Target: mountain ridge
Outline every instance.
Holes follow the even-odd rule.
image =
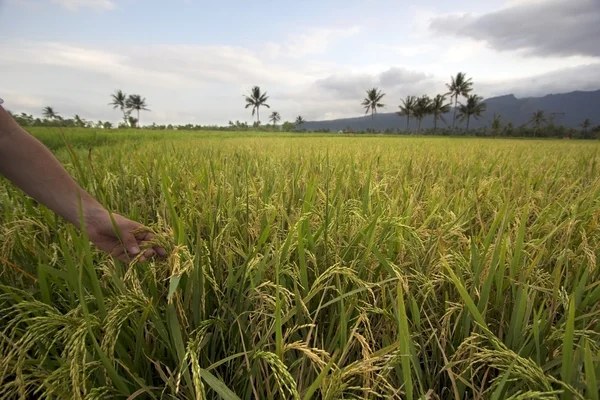
[[[577,128],[585,118],[589,118],[594,125],[600,125],[600,90],[590,91],[583,91],[579,90],[566,93],[553,93],[538,97],[528,97],[518,98],[513,94],[491,97],[483,101],[487,104],[487,109],[479,120],[471,118],[470,129],[489,127],[494,114],[501,115],[503,125],[511,122],[516,127],[527,124],[532,114],[536,111],[541,110],[545,112],[547,119],[552,119],[556,125],[562,125],[568,128]],[[372,122],[370,115],[321,121],[307,121],[302,127],[307,130],[327,130],[334,131],[350,129],[356,131],[363,131],[374,127],[376,131],[393,130],[406,130],[406,117],[400,117],[394,112],[376,114]],[[433,118],[429,116],[422,121],[421,129],[427,129],[433,128]],[[443,116],[447,124],[451,126],[452,116],[454,108]],[[413,131],[417,129],[417,122],[411,117],[409,130]],[[443,122],[439,122],[438,126],[443,128],[447,125]],[[465,123],[458,125],[464,127]]]

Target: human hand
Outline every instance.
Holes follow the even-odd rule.
[[[112,214],[114,225],[108,212],[104,211],[90,218],[86,222],[86,231],[89,238],[97,247],[114,257],[124,262],[129,262],[141,252],[141,247],[144,242],[152,240],[154,236],[151,232],[147,231],[143,225],[117,214]],[[143,262],[156,254],[162,257],[166,256],[166,251],[160,247],[147,248],[138,260]]]

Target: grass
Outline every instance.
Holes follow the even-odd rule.
[[[52,147],[73,175],[110,209],[149,224],[170,254],[166,260],[127,266],[94,249],[73,228],[5,182],[0,187],[0,398],[147,399],[259,398],[554,399],[597,399],[600,374],[600,284],[597,258],[600,254],[600,186],[598,144],[581,142],[389,137],[305,137],[301,135],[138,132],[66,132],[78,158],[72,159],[53,132],[33,132]]]

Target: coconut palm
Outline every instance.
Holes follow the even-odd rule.
[[[406,116],[406,129],[408,132],[409,128],[410,117],[413,116],[414,109],[416,101],[416,97],[414,96],[407,96],[406,99],[401,100],[402,102],[403,103],[399,106],[400,110],[397,114],[400,116]]]
[[[431,114],[431,100],[428,95],[424,95],[416,99],[416,100],[413,112],[414,117],[418,120],[418,131],[422,130],[421,129],[421,125],[422,121],[427,115]]]
[[[264,107],[271,108],[266,102],[268,99],[267,92],[261,93],[260,86],[255,86],[250,90],[249,95],[244,95],[246,103],[245,108],[252,107],[252,116],[257,115],[257,122],[260,124],[259,110],[261,106],[266,106]]]
[[[449,91],[448,94],[452,98],[454,98],[454,111],[452,128],[454,129],[455,125],[456,115],[458,103],[458,97],[461,96],[467,97],[472,90],[472,86],[473,84],[471,78],[467,79],[465,73],[459,72],[455,77],[451,77],[451,83],[446,85]]]
[[[140,110],[151,111],[147,108],[146,99],[141,97],[140,95],[135,94],[129,96],[126,101],[126,107],[130,110],[137,110],[137,119],[135,119],[138,126],[140,126],[139,122],[140,120]],[[130,117],[129,122],[134,121]]]
[[[461,103],[459,104],[458,109],[459,112],[457,117],[462,121],[467,120],[467,132],[469,129],[470,118],[473,117],[478,120],[481,116],[481,115],[487,108],[486,104],[482,102],[483,98],[479,96],[474,94],[468,96],[465,104]]]
[[[298,116],[295,121],[295,124],[298,129],[302,128],[301,127],[305,122],[305,121],[302,116]]]
[[[441,119],[444,123],[445,121],[443,114],[450,112],[451,107],[451,103],[446,103],[446,95],[442,95],[438,94],[432,100],[430,106],[430,112],[433,116],[434,126],[434,130],[437,130],[437,121]]]
[[[269,119],[270,122],[275,126],[281,119],[280,113],[276,111],[273,111],[270,116]]]
[[[582,129],[582,135],[584,139],[587,139],[588,135],[587,133],[588,129],[592,126],[592,123],[590,119],[587,118],[579,125]]]
[[[113,94],[111,96],[111,102],[108,104],[113,106],[113,110],[119,108],[123,114],[123,121],[127,121],[128,114],[127,109],[127,96],[122,90],[118,90]]]
[[[52,107],[48,106],[43,109],[42,114],[45,118],[52,120],[57,119],[58,117],[58,112],[55,111]]]
[[[492,131],[494,136],[497,136],[501,129],[501,115],[495,114],[494,114],[491,124]]]
[[[374,114],[378,111],[376,109],[385,107],[385,105],[381,103],[382,98],[386,95],[382,91],[377,88],[373,88],[366,91],[367,95],[361,104],[365,109],[365,114],[371,112],[372,120],[372,128],[374,131]]]
[[[87,123],[87,121],[83,119],[77,114],[76,114],[73,119],[73,121],[76,127],[86,127]]]
[[[545,113],[543,110],[539,110],[535,112],[534,112],[528,122],[528,124],[532,124],[534,127],[534,137],[536,137],[538,133],[540,128],[546,121]]]

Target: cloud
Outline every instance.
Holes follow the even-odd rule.
[[[477,88],[488,97],[502,95],[510,93],[519,97],[538,96],[581,90],[588,91],[600,89],[600,62],[569,68],[564,68],[559,70],[523,78],[493,82],[485,81],[477,84]]]
[[[92,9],[96,11],[106,11],[111,10],[116,8],[115,2],[111,0],[52,0],[52,2],[60,5],[70,11],[77,11],[84,8],[88,8]]]
[[[363,95],[367,89],[374,87],[379,87],[388,93],[397,94],[402,93],[411,95],[416,94],[429,93],[439,86],[434,77],[421,72],[411,70],[399,67],[393,67],[378,73],[341,73],[333,74],[325,78],[317,80],[315,83],[316,87],[327,92],[333,93],[342,98],[358,98]]]
[[[304,60],[300,63],[292,58],[271,59],[262,57],[260,52],[237,46],[182,45],[126,46],[110,48],[84,47],[65,43],[12,41],[0,43],[0,74],[5,79],[1,95],[14,113],[24,111],[38,115],[44,105],[54,106],[65,116],[77,114],[89,119],[118,121],[120,114],[107,105],[110,93],[119,88],[129,93],[139,93],[148,99],[151,112],[142,114],[142,122],[224,124],[229,120],[251,121],[251,113],[243,108],[242,94],[252,85],[259,85],[270,94],[269,103],[273,109],[280,112],[284,120],[293,120],[298,114],[310,120],[360,116],[363,112],[360,102],[369,88],[378,87],[386,93],[384,113],[396,111],[401,99],[408,95],[445,93],[446,73],[430,74],[402,66],[388,67],[381,65],[352,70],[341,65]],[[473,74],[476,92],[485,97],[511,93],[521,96],[600,89],[600,62],[573,68],[556,67],[557,71],[516,79],[509,78],[493,80]]]
[[[451,14],[431,19],[429,27],[434,33],[469,38],[486,42],[495,50],[519,50],[528,55],[543,56],[583,56],[600,57],[600,46],[597,41],[600,35],[600,0],[547,0],[543,1],[521,0],[511,2],[508,7],[482,15],[467,14]]]
[[[326,52],[328,48],[340,40],[352,37],[360,33],[361,27],[356,25],[348,28],[316,28],[304,33],[291,35],[281,43],[268,42],[265,46],[264,54],[271,58],[275,58],[283,56],[286,57],[300,58],[309,55],[322,54]]]

